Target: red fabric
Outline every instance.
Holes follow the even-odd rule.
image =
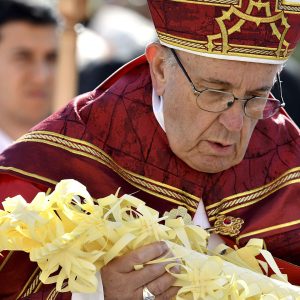
[[[14,177],[8,176],[1,174],[0,175],[0,208],[3,209],[2,202],[5,198],[9,197],[13,197],[17,195],[18,195],[21,190],[23,198],[28,202],[32,202],[31,201],[35,196],[38,192],[46,192],[48,188],[48,187],[40,184],[34,183],[30,183],[26,181],[20,180]]]
[[[288,274],[288,278],[289,282],[292,282],[293,284],[298,285],[300,286],[300,267],[296,265],[289,263],[280,259],[276,258],[275,260],[281,272],[285,274]]]
[[[212,218],[220,214],[243,218],[244,222],[239,236],[240,240],[232,240],[243,245],[252,237],[264,238],[268,249],[276,256],[299,265],[300,241],[300,216],[299,205],[300,175],[298,169],[300,165],[300,132],[283,112],[270,119],[258,123],[250,142],[249,148],[243,161],[237,166],[218,174],[208,174],[197,172],[189,167],[172,153],[165,134],[160,127],[153,114],[151,100],[152,88],[148,66],[144,56],[139,59],[126,66],[121,72],[114,75],[94,91],[76,98],[67,106],[38,125],[21,141],[15,144],[0,155],[0,187],[2,199],[11,194],[22,194],[29,200],[40,189],[45,190],[59,180],[73,178],[83,183],[94,197],[103,197],[115,192],[121,186],[121,193],[134,193],[149,205],[162,213],[180,205],[186,206],[193,215],[200,198],[204,201],[208,216]],[[256,193],[259,188],[268,194]],[[244,199],[243,195],[249,192],[253,193]]]
[[[250,0],[232,1],[182,1],[160,0],[147,0],[150,10],[160,41],[168,46],[195,52],[210,54],[217,54],[223,56],[229,56],[253,58],[253,57],[274,60],[286,59],[295,47],[300,37],[300,17],[299,4],[293,4],[285,5],[280,1],[275,0],[256,2]],[[275,26],[278,31],[278,35],[274,34]]]
[[[15,300],[29,279],[30,275],[33,274],[37,267],[36,264],[29,261],[28,256],[25,252],[13,252],[10,258],[4,266],[4,262],[9,252],[6,251],[2,253],[5,256],[0,256],[0,263],[1,267],[0,278],[0,299],[7,299]]]

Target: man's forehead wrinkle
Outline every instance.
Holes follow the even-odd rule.
[[[207,82],[210,83],[218,84],[224,86],[232,87],[234,85],[231,82],[219,79],[213,78],[214,77],[209,77],[207,78],[203,78],[202,80]]]

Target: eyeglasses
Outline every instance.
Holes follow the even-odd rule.
[[[191,79],[183,65],[174,49],[170,48],[170,49],[183,73],[191,85],[193,90],[193,93],[197,96],[196,99],[197,106],[202,110],[209,112],[218,113],[225,111],[231,108],[236,100],[243,102],[243,108],[245,115],[251,118],[256,119],[266,119],[274,115],[279,111],[280,107],[284,107],[285,105],[282,94],[281,81],[277,72],[277,79],[280,95],[280,100],[274,98],[254,96],[246,99],[242,99],[235,97],[232,93],[210,88],[205,88],[202,90],[198,90],[193,83]]]

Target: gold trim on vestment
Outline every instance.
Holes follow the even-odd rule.
[[[59,295],[60,291],[59,293],[56,289],[56,287],[54,287],[49,294],[46,299],[47,300],[52,300],[57,299],[55,298]],[[62,286],[62,288],[65,288],[67,285],[67,283],[64,283]]]
[[[221,212],[216,214],[226,214],[235,210],[243,208],[249,206],[258,202],[264,199],[268,196],[272,194],[278,190],[286,186],[296,183],[300,183],[300,179],[296,180],[294,180],[289,182],[282,185],[276,189],[261,197],[256,199],[257,200],[250,201],[245,204],[241,204],[233,207],[233,208],[221,211],[218,208],[217,211],[219,211]],[[215,220],[216,216],[214,216],[208,219],[211,221]]]
[[[42,282],[40,280],[40,276],[41,272],[39,272],[35,277],[30,286],[27,290],[23,296],[24,297],[26,297],[38,291],[42,285]],[[39,267],[38,269],[40,270]]]
[[[141,190],[148,192],[147,193],[163,199],[168,201],[179,205],[184,206],[192,212],[196,212],[196,208],[190,207],[186,204],[182,202],[174,200],[174,199],[166,197],[162,195],[146,189],[138,185],[131,182],[130,183],[130,184],[140,189]],[[41,179],[54,185],[58,183],[58,182],[52,180],[45,177],[40,176],[36,174],[28,172],[26,172],[20,169],[12,167],[1,167],[0,165],[0,169],[7,170],[12,170],[17,173],[18,173],[34,178]],[[75,152],[69,151],[73,153]],[[124,179],[128,182],[125,178]],[[122,176],[119,174],[118,174],[118,175]]]
[[[40,280],[39,283],[35,289],[34,289],[33,293],[37,293],[43,285],[43,284]]]
[[[57,181],[52,180],[48,178],[44,177],[34,173],[28,172],[18,168],[12,167],[10,167],[0,166],[0,170],[13,171],[17,173],[19,173],[26,176],[38,179],[43,181],[46,182],[53,184],[53,185],[57,184]]]
[[[274,184],[276,186],[283,182],[284,182],[289,179],[295,179],[300,178],[300,167],[295,167],[285,172],[281,175],[272,181],[266,184],[248,191],[229,196],[220,201],[215,203],[208,206],[207,205],[207,209],[210,209],[219,205],[220,203],[242,197],[243,196],[248,196],[252,194],[256,194],[262,192],[262,190],[270,190]],[[297,174],[292,174],[295,173]]]
[[[214,220],[218,214],[225,214],[232,211],[245,207],[249,206],[258,202],[264,199],[273,193],[286,186],[297,183],[300,183],[300,167],[296,167],[286,172],[274,180],[267,184],[263,186],[241,193],[233,195],[223,199],[220,201],[206,207],[208,217],[210,221]]]
[[[18,295],[16,299],[18,299],[22,297],[26,297],[33,293],[33,292],[39,284],[40,282],[39,278],[40,274],[40,269],[41,268],[37,267],[28,280],[24,286],[21,291]],[[39,272],[38,273],[38,274],[35,273]]]
[[[12,255],[14,251],[9,251],[9,252],[2,263],[1,263],[0,267],[0,271],[2,271],[2,270]]]
[[[42,143],[63,149],[69,152],[86,157],[105,165],[111,169],[129,183],[139,189],[163,199],[177,204],[183,206],[184,206],[192,212],[195,212],[198,204],[201,200],[197,197],[184,191],[174,187],[137,174],[125,169],[119,165],[101,149],[87,142],[65,136],[60,134],[47,131],[37,131],[26,134],[15,142],[17,143],[22,142],[31,142]],[[14,171],[19,172],[15,168]],[[44,180],[49,182],[49,179]],[[33,177],[37,178],[35,174]]]
[[[53,288],[47,297],[46,300],[52,300],[56,298],[58,294],[57,290],[55,289],[57,288]]]
[[[277,225],[272,226],[257,230],[243,234],[241,234],[237,239],[236,237],[236,241],[238,244],[240,240],[246,237],[248,237],[254,235],[279,229],[292,226],[299,224],[300,224],[300,220],[295,220],[297,221],[293,221]]]

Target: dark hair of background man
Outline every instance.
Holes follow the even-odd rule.
[[[57,25],[58,21],[57,20],[57,16],[53,10],[49,9],[50,7],[44,5],[40,5],[36,2],[31,1],[27,0],[0,0],[0,27],[7,23],[12,22],[19,21],[23,21],[38,25]]]

